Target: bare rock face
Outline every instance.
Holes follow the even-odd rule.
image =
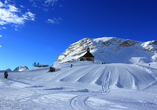
[[[155,40],[151,42],[153,43],[151,44],[157,45],[157,41]]]
[[[60,55],[57,57],[56,62],[57,63],[71,62],[75,62],[73,61],[75,60],[82,56],[82,55],[86,53],[86,47],[85,49],[84,45],[88,45],[89,43],[89,46],[91,42],[87,39],[85,39],[87,38],[83,39],[75,43],[70,45],[68,49],[64,50],[66,51],[64,52]]]
[[[129,47],[133,46],[138,43],[139,43],[141,42],[137,42],[132,40],[127,40],[125,41],[118,46],[123,47]]]
[[[157,49],[157,41],[140,42],[132,40],[126,39],[122,39],[114,37],[101,37],[103,38],[99,38],[93,39],[85,38],[77,42],[70,45],[68,49],[66,49],[60,56],[59,54],[54,65],[68,62],[72,63],[73,62],[77,62],[81,56],[82,56],[87,52],[87,48],[89,48],[91,53],[95,56],[95,61],[98,62],[110,62],[108,63],[116,62],[118,63],[123,62],[125,62],[126,59],[129,63],[129,59],[133,56],[134,58],[135,56],[140,57],[144,57],[147,55],[143,55],[143,52],[147,51],[148,52],[156,53]]]

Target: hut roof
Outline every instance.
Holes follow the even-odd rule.
[[[88,50],[87,53],[81,57],[94,57]]]

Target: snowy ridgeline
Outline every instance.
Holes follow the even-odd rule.
[[[126,39],[122,39],[114,37],[103,37],[101,38],[92,39],[88,38],[85,38],[77,42],[70,45],[68,49],[65,50],[62,54],[58,56],[54,65],[60,64],[68,62],[77,62],[81,56],[82,56],[87,52],[87,48],[90,48],[90,52],[94,55],[96,64],[97,63],[103,63],[101,62],[110,63],[128,63],[126,64],[135,63],[139,63],[137,62],[146,63],[150,63],[157,62],[157,41],[153,40],[154,41],[142,42]]]
[[[30,69],[26,66],[18,66],[20,67],[16,67],[13,71],[25,71]],[[5,70],[0,70],[0,72],[2,72],[6,71],[11,72],[12,70],[10,68]]]
[[[58,68],[58,71],[48,73],[49,67],[38,68],[21,72],[17,71],[13,71],[9,72],[9,76],[7,80],[3,78],[3,72],[0,72],[0,100],[1,104],[0,106],[0,110],[13,110],[17,109],[28,110],[44,110],[42,109],[51,110],[104,110],[108,109],[129,110],[155,110],[157,107],[157,66],[156,68],[157,62],[149,66],[146,63],[132,64],[115,63],[109,64],[97,64],[90,62],[85,61],[83,62],[72,63],[73,65],[71,69],[71,63],[60,64],[55,66],[55,68]]]

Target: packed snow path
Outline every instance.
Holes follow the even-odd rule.
[[[0,72],[0,110],[12,110],[17,109],[28,110],[39,110],[43,109],[56,110],[102,110],[110,109],[139,110],[151,110],[157,108],[157,86],[156,73],[151,73],[151,68],[143,67],[131,64],[103,64],[105,65],[97,64],[88,64],[84,65],[77,63],[71,69],[69,64],[60,65],[61,70],[51,73],[47,73],[49,68],[42,68],[20,72],[9,72],[9,78],[4,80],[3,76],[3,72]],[[153,68],[154,71],[157,70]]]

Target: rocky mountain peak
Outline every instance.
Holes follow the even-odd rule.
[[[114,37],[104,37],[100,38],[92,39],[88,38],[84,38],[75,43],[71,44],[68,49],[65,50],[62,54],[58,56],[55,63],[53,64],[57,64],[69,62],[74,62],[78,61],[80,57],[84,55],[87,51],[88,47],[89,48],[91,53],[95,56],[95,62],[100,62],[115,63],[122,63],[120,62],[130,63],[132,58],[137,56],[138,57],[147,57],[149,56],[149,59],[152,60],[152,56],[156,53],[157,49],[157,42],[155,39],[154,41],[142,42],[127,39],[123,39]],[[149,54],[145,52],[150,52],[151,55],[146,55]]]

